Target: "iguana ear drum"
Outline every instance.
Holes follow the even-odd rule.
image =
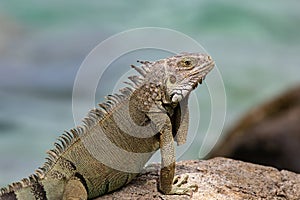
[[[171,81],[169,82],[173,84],[176,83],[176,77],[173,75],[171,75],[169,79]]]

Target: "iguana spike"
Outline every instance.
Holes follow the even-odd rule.
[[[36,170],[35,171],[35,172],[39,178],[40,179],[44,177],[44,172],[42,170],[38,169]]]
[[[145,61],[137,60],[138,63],[145,64],[150,64],[150,62],[149,61]]]
[[[0,193],[2,196],[4,193],[8,193],[8,192],[7,188],[1,188]]]
[[[18,189],[22,188],[22,184],[19,182],[16,182],[12,183],[12,188],[13,186],[14,190],[20,190]]]
[[[58,138],[58,139],[61,143],[61,145],[63,146],[63,150],[64,149],[68,146],[70,142],[69,143],[68,139],[66,139],[63,135]]]
[[[66,145],[67,146],[69,146],[70,145],[72,141],[68,138],[66,136],[62,135],[61,138],[63,138]]]
[[[132,88],[127,87],[123,88],[119,90],[122,94],[127,95],[129,96],[132,92],[134,90],[130,89]]]
[[[105,97],[107,98],[107,99],[111,101],[115,104],[119,103],[119,100],[117,96],[113,95],[109,95]]]
[[[14,190],[13,186],[11,185],[12,184],[8,185],[8,191],[10,192]]]
[[[109,100],[108,99],[105,103],[110,106],[111,109],[115,104],[114,105],[113,101]]]
[[[78,126],[74,129],[77,134],[77,138],[78,137],[83,134],[85,130],[84,129],[82,126]]]
[[[23,187],[26,187],[30,185],[30,182],[28,178],[24,178],[20,181]]]
[[[112,96],[111,97],[116,99],[117,103],[118,102],[122,101],[122,97],[121,99],[120,96],[118,94],[114,93],[114,94],[108,96]]]
[[[124,83],[135,89],[137,88],[136,85],[130,82],[125,81],[122,83]]]
[[[136,86],[138,86],[142,83],[143,79],[139,76],[134,76],[136,75],[132,76],[129,76],[128,79],[132,81]]]
[[[47,161],[45,162],[52,162],[52,159],[48,157],[46,157],[46,159]]]
[[[16,191],[22,188],[23,186],[23,185],[22,181],[18,181],[20,182],[15,182],[11,184],[4,188],[1,188],[0,193],[0,195],[2,195],[6,193],[13,192],[11,191]]]
[[[42,167],[40,167],[37,169],[44,173],[46,172],[46,170],[44,166]]]
[[[117,96],[122,100],[126,97],[125,95],[121,94],[114,94]]]
[[[66,131],[64,131],[64,135],[70,140],[68,141],[72,141],[73,136],[72,135],[70,132]]]
[[[145,77],[147,73],[146,72],[144,69],[145,68],[138,67],[134,65],[131,65],[132,69],[133,68],[140,74],[144,77]]]
[[[74,139],[79,137],[79,134],[76,128],[71,129],[70,131],[72,134]]]
[[[93,120],[89,117],[85,117],[83,120],[83,125],[87,126],[88,128],[93,122]]]
[[[59,157],[59,153],[56,149],[52,149],[46,152],[55,159],[57,159]]]
[[[69,145],[71,143],[72,139],[70,135],[69,134],[68,135],[66,131],[65,133],[64,133],[59,137],[62,138],[67,145]]]
[[[44,164],[43,169],[44,167],[45,171],[48,171],[52,165],[53,161],[46,161]]]
[[[55,142],[54,144],[55,148],[59,151],[59,153],[63,152],[63,148],[64,149],[59,143]]]
[[[37,182],[38,180],[38,176],[35,174],[33,174],[29,176],[30,183],[31,182]]]
[[[67,138],[62,135],[60,136],[59,136],[58,140],[61,142],[62,146],[67,146],[68,144],[69,143]]]
[[[95,115],[100,118],[104,116],[105,112],[104,114],[100,109],[96,108],[90,111],[90,112],[94,114]]]
[[[122,97],[124,96],[117,93],[114,93],[116,94],[112,94],[116,97],[117,100],[118,98],[118,101],[121,101],[125,98]]]
[[[109,106],[108,104],[104,102],[99,104],[97,104],[107,112],[109,112],[110,108],[110,104]]]
[[[48,152],[47,151],[48,157],[46,157],[46,163],[47,163],[51,164],[53,161],[54,160],[57,158],[51,154]],[[45,167],[44,165],[43,167]]]
[[[140,67],[142,70],[146,72],[146,74],[149,73],[150,69],[152,63],[148,61],[140,61],[138,60],[137,62],[142,64]]]

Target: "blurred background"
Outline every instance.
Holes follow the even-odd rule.
[[[227,98],[227,113],[224,130],[226,130],[250,108],[299,83],[300,43],[300,2],[296,0],[285,1],[275,0],[248,2],[235,0],[221,1],[207,1],[192,0],[183,2],[178,0],[168,1],[143,1],[133,0],[129,2],[121,1],[92,1],[86,2],[77,0],[69,1],[41,1],[33,0],[21,1],[11,0],[0,2],[0,186],[24,177],[30,174],[44,162],[45,152],[52,147],[55,140],[63,131],[74,126],[72,111],[72,88],[76,73],[86,55],[100,42],[112,35],[132,28],[154,26],[174,29],[190,36],[202,44],[215,60],[224,80]],[[196,139],[182,158],[189,159],[197,159],[199,155],[199,149],[200,139]],[[203,101],[201,117],[208,113],[206,97]],[[99,91],[99,97],[106,95],[108,91]],[[121,68],[128,68],[131,61]],[[154,58],[166,55],[156,55],[152,52]]]

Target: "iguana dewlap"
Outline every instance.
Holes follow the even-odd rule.
[[[55,144],[55,148],[49,151],[46,163],[33,174],[19,182],[13,183],[7,187],[0,190],[0,200],[7,199],[27,200],[36,199],[54,200],[59,199],[89,199],[100,196],[109,192],[115,190],[128,183],[138,174],[153,154],[160,148],[162,161],[159,184],[160,191],[165,194],[187,194],[196,187],[192,186],[184,187],[180,184],[173,185],[175,169],[175,161],[174,140],[179,145],[185,143],[187,134],[189,117],[188,112],[188,97],[191,91],[196,88],[198,84],[202,82],[207,74],[214,66],[214,62],[209,55],[199,53],[184,53],[153,62],[141,62],[141,67],[132,66],[141,75],[129,77],[131,85],[120,90],[120,94],[108,95],[105,102],[89,112],[82,125],[64,133]]]

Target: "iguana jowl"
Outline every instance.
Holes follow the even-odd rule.
[[[143,167],[155,151],[160,149],[162,160],[159,185],[160,191],[165,194],[185,194],[194,190],[193,186],[182,187],[182,185],[173,185],[175,169],[175,162],[174,139],[178,145],[185,143],[187,134],[189,116],[187,103],[190,92],[202,82],[207,74],[214,66],[214,62],[209,55],[198,53],[184,53],[153,62],[143,61],[139,67],[133,66],[140,74],[140,76],[130,76],[129,86],[120,90],[120,94],[108,95],[106,102],[99,104],[98,108],[91,110],[83,121],[82,125],[64,133],[55,144],[55,148],[49,151],[46,163],[33,174],[19,182],[13,183],[7,187],[0,190],[0,200],[7,199],[48,199],[85,199],[97,197],[121,187],[131,181]]]

